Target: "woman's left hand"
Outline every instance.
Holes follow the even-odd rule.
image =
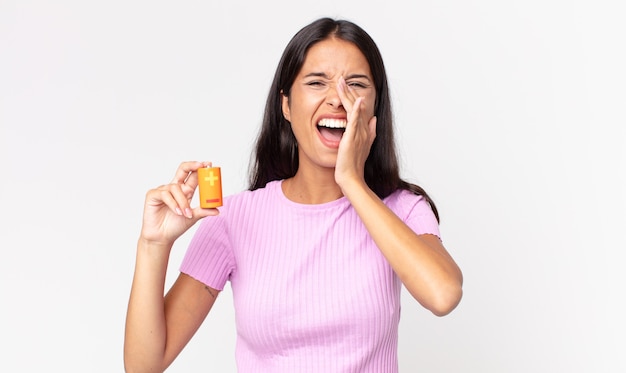
[[[347,126],[339,145],[335,173],[335,180],[342,189],[350,181],[364,182],[364,170],[365,162],[369,156],[370,150],[376,136],[376,117],[367,113],[366,104],[363,97],[357,96],[354,90],[347,85],[343,77],[339,78],[338,93],[343,106],[347,113]]]

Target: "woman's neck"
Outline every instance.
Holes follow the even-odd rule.
[[[343,195],[340,188],[334,178],[334,169],[326,169],[322,171],[317,170],[314,172],[304,172],[299,169],[294,177],[284,180],[282,184],[282,190],[285,196],[291,201],[304,204],[318,204],[330,202],[341,198]]]

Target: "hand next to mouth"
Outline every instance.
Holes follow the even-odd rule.
[[[347,85],[343,77],[340,77],[338,83],[337,90],[343,106],[347,113],[347,126],[339,145],[335,173],[335,180],[342,189],[350,182],[365,183],[364,178],[364,166],[369,154],[371,147],[376,136],[376,117],[367,115],[365,112],[366,106],[364,102],[364,98],[357,96],[354,90]]]

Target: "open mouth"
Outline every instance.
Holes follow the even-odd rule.
[[[329,141],[334,142],[339,142],[341,139],[346,127],[347,123],[346,119],[336,119],[324,118],[319,121],[317,126],[318,130],[323,138]]]

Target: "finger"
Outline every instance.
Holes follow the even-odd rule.
[[[212,162],[202,162],[202,166],[192,172],[189,173],[187,178],[185,181],[185,185],[190,187],[192,192],[193,191],[194,191],[198,185],[198,174],[197,170],[200,168],[208,168],[212,167]]]
[[[185,162],[181,163],[176,171],[174,178],[172,179],[172,183],[177,184],[183,184],[189,177],[191,173],[204,166],[204,162],[193,161]]]
[[[194,191],[198,185],[198,177],[197,170],[200,168],[208,167],[212,167],[212,162],[201,162],[201,166],[196,168],[192,171],[188,173],[187,177],[184,182],[184,186],[185,185],[189,187],[191,191]]]
[[[198,221],[206,217],[219,215],[220,211],[216,208],[211,208],[205,209],[198,207],[192,210],[191,211],[191,217],[188,218],[187,225],[191,227],[192,226]]]
[[[342,137],[341,142],[346,142],[351,141],[358,132],[358,123],[357,125],[358,119],[358,105],[353,105],[350,111],[347,111],[347,122],[345,131]]]
[[[354,102],[354,103],[351,109],[348,113],[348,122],[353,122],[355,126],[358,124],[359,117],[361,109],[361,105],[363,101],[363,97],[358,97]]]
[[[174,198],[185,216],[188,218],[192,218],[192,210],[190,206],[190,201],[193,194],[194,188],[192,189],[185,185],[175,184],[171,184],[170,186],[173,198]],[[187,189],[186,193],[183,189]]]
[[[160,197],[165,204],[173,211],[178,215],[183,215],[188,218],[192,218],[192,211],[189,204],[189,200],[186,195],[182,190],[181,185],[177,184],[170,184],[161,188],[161,193]]]
[[[355,101],[358,96],[355,95],[353,90],[349,87],[343,77],[339,77],[337,88],[338,94],[341,101],[343,105],[347,112],[351,112]]]
[[[146,204],[148,205],[157,206],[164,205],[177,215],[182,216],[183,212],[180,208],[177,202],[170,192],[169,186],[165,185],[153,190],[149,191],[146,198]]]
[[[219,209],[215,208],[205,208],[197,207],[193,209],[193,215],[194,219],[200,219],[204,217],[211,216],[215,216],[219,214],[220,213]]]

